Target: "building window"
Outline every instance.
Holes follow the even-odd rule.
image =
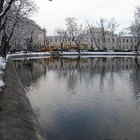
[[[103,37],[102,42],[105,42],[105,39]]]
[[[110,39],[108,37],[108,42],[110,42]]]
[[[123,39],[123,42],[125,42],[125,39]]]
[[[57,42],[57,38],[55,38],[55,42]]]
[[[130,40],[131,44],[133,42],[131,38]]]
[[[112,41],[114,44],[115,41],[113,37]]]
[[[71,40],[71,38],[68,38],[68,42],[72,41]]]
[[[129,41],[127,38],[126,40],[127,44]]]

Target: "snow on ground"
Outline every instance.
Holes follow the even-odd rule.
[[[7,57],[12,56],[17,56],[30,55],[52,55],[48,52],[26,52],[28,53],[22,52],[16,52],[18,53],[8,54]]]
[[[60,54],[65,55],[80,55],[78,54],[83,55],[134,55],[138,53],[134,52],[79,52],[81,53],[75,52],[63,52]]]
[[[1,91],[3,86],[5,86],[5,84],[3,80],[4,71],[6,64],[6,60],[4,60],[1,56],[0,58],[0,91]]]

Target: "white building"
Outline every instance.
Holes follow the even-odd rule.
[[[97,50],[95,49],[100,48],[100,50],[103,50],[103,45],[105,46],[107,50],[113,50],[118,48],[118,42],[117,44],[118,38],[116,34],[112,35],[111,32],[107,31],[106,32],[105,37],[103,42],[103,40],[102,33],[100,28],[95,28],[94,31],[94,39],[91,33],[89,31],[81,36],[80,43],[80,49],[92,49],[90,48]],[[62,37],[58,36],[50,36],[49,39],[49,47],[55,47],[59,49],[60,49],[62,40]],[[64,38],[63,47],[65,49],[69,49],[74,50],[72,49],[77,49],[76,43],[75,42],[73,38],[66,37]]]
[[[16,48],[25,49],[28,47],[27,43],[30,43],[32,48],[36,50],[37,49],[45,45],[45,43],[46,31],[43,29],[32,20],[31,20],[27,18],[23,18],[21,22],[20,22],[15,30],[10,42],[10,45],[16,47]]]
[[[129,30],[130,29],[127,29],[123,30],[119,35],[118,37],[119,41],[118,39],[119,49],[122,50],[128,50],[132,51],[136,50],[136,48],[138,41],[137,43],[137,38],[133,36]]]

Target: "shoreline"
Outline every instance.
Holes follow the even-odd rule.
[[[82,53],[74,52],[65,52],[61,53],[61,52],[55,52],[57,53],[55,56],[54,52],[33,52],[29,53],[26,53],[28,54],[22,53],[8,54],[7,57],[8,61],[9,59],[12,60],[26,59],[35,58],[33,59],[42,58],[57,57],[80,57],[78,56],[83,57],[138,57],[140,56],[140,52],[136,53],[137,52],[80,52]],[[57,54],[59,53],[59,55]]]
[[[34,113],[29,100],[26,94],[23,86],[17,74],[14,66],[12,62],[13,61],[8,60],[6,65],[4,78],[5,84],[5,86],[1,94],[0,95],[0,138],[4,140],[15,140],[24,139],[43,140],[44,138],[43,133],[36,117],[34,114]]]

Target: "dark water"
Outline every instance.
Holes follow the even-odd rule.
[[[69,58],[54,58],[23,60],[18,60],[14,61],[17,71],[22,82],[27,90],[27,94],[30,100],[33,107],[35,113],[48,140],[140,140],[140,59],[133,57],[127,58],[79,58],[75,59]]]

